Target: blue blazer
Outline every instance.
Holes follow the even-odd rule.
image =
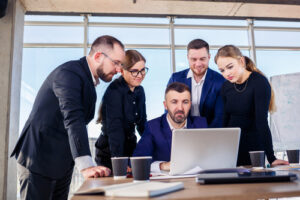
[[[38,174],[55,179],[62,178],[72,170],[74,166],[74,159],[80,156],[91,155],[89,147],[88,137],[86,125],[93,119],[95,110],[96,94],[95,88],[89,68],[85,56],[79,60],[71,61],[61,65],[54,70],[46,79],[39,90],[29,117],[22,131],[19,139],[13,151],[11,156],[15,156],[17,162],[31,171]]]
[[[223,123],[223,102],[220,93],[222,86],[225,80],[220,74],[208,68],[201,95],[199,109],[201,116],[206,118],[209,127],[212,128],[222,127]],[[168,84],[175,82],[180,82],[188,85],[190,89],[192,84],[191,82],[191,78],[187,78],[187,75],[190,69],[185,69],[187,70],[180,71],[172,74],[171,78],[169,80]]]
[[[132,156],[152,156],[152,161],[170,161],[171,148],[172,138],[172,133],[166,118],[168,114],[164,113],[162,116],[149,121],[146,125],[145,130]],[[207,128],[206,119],[201,117],[187,117],[187,128]]]

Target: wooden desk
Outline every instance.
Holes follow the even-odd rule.
[[[161,199],[172,199],[176,200],[183,199],[188,199],[192,200],[197,199],[203,199],[207,200],[212,199],[226,199],[230,200],[235,199],[263,199],[285,197],[291,197],[300,196],[300,183],[299,179],[297,181],[291,182],[272,183],[238,184],[231,184],[209,185],[200,185],[195,182],[195,178],[187,178],[183,179],[160,180],[164,182],[169,182],[180,181],[184,182],[184,190],[182,190],[153,198],[151,198],[152,200]],[[85,187],[89,187],[97,185],[101,186],[106,185],[129,182],[133,180],[130,179],[114,181],[112,177],[105,177],[107,178],[90,179],[84,182],[82,186]],[[98,195],[90,196],[92,195],[86,195],[84,196],[73,196],[70,200],[90,200],[113,199],[119,199],[124,200],[135,199],[137,198],[115,198]],[[296,173],[298,174],[298,178],[300,178],[300,173]]]

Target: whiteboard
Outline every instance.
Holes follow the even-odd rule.
[[[270,123],[274,149],[276,151],[280,151],[288,149],[300,149],[300,73],[293,73],[295,74],[290,74],[275,76],[271,77],[271,84],[274,90],[275,96],[276,112],[270,115]]]

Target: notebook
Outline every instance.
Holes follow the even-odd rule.
[[[79,188],[78,191],[73,194],[78,195],[98,194],[102,194],[106,196],[121,197],[152,197],[157,196],[168,193],[183,189],[184,187],[183,183],[181,182],[158,182],[152,181],[150,182],[134,182],[118,184],[90,188],[86,189],[83,187]]]
[[[187,171],[196,167],[200,167],[202,170],[211,169],[234,168],[236,167],[239,143],[240,135],[240,128],[211,128],[209,129],[178,129],[173,131],[172,140],[171,158],[170,171],[169,175],[179,175],[184,173]]]

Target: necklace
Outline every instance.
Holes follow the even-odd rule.
[[[247,80],[244,87],[241,89],[239,89],[237,88],[235,83],[234,82],[234,87],[236,91],[240,93],[244,91],[245,91],[245,90],[247,86],[247,84],[249,79],[247,79]]]

